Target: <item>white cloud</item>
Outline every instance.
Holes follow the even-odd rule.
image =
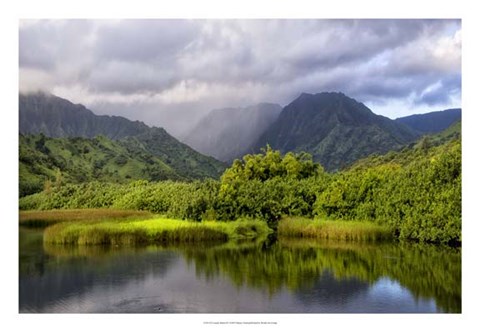
[[[40,91],[51,91],[56,83],[54,77],[49,73],[45,71],[40,69],[30,68],[24,68],[20,67],[19,70],[19,91],[23,93],[33,92]]]
[[[259,102],[275,102],[285,105],[302,92],[340,91],[367,104],[403,106],[411,111],[429,106],[435,110],[449,101],[453,103],[460,99],[461,83],[461,28],[459,20],[125,20],[94,20],[48,21],[41,20],[20,22],[20,90],[29,90],[42,88],[88,106],[101,106],[102,112],[114,113],[133,105],[130,116],[157,125],[171,126],[174,117],[169,116],[169,123],[161,123],[165,117],[155,116],[161,113],[203,112],[210,107],[245,106]],[[388,108],[372,109],[378,113]],[[427,89],[437,83],[435,91]]]

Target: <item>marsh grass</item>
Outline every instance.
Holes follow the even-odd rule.
[[[225,242],[229,240],[235,240],[247,238],[254,238],[271,232],[265,222],[254,221],[216,222],[212,221],[198,222],[185,221],[161,218],[144,220],[111,221],[91,222],[68,222],[55,224],[45,229],[43,242],[51,244],[74,245],[111,245],[115,246],[126,245],[143,245],[157,243],[202,243],[212,241]]]
[[[32,211],[19,211],[19,221],[21,226],[38,227],[43,227],[66,221],[85,221],[83,222],[106,220],[111,220],[140,218],[145,219],[153,217],[152,213],[144,211],[105,209],[77,209],[65,210],[50,210],[42,211],[38,210]]]
[[[325,239],[349,241],[380,241],[393,239],[393,235],[391,231],[388,227],[375,224],[371,222],[363,221],[347,221],[337,220],[333,221],[325,220],[287,217],[282,219],[279,223],[278,230],[278,236],[288,238],[306,238]]]

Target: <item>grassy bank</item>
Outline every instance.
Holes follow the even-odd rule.
[[[211,241],[225,241],[239,239],[253,238],[267,235],[270,231],[265,222],[252,221],[218,222],[211,221],[199,222],[184,221],[164,218],[156,218],[145,220],[110,221],[94,222],[69,222],[52,225],[45,230],[44,237],[44,242],[57,244],[104,245],[126,245],[160,243],[197,243]]]
[[[265,221],[242,220],[231,222],[209,221],[197,222],[166,218],[143,211],[117,210],[110,209],[80,209],[76,210],[20,211],[20,226],[50,226],[45,230],[44,241],[50,244],[99,244],[106,245],[170,243],[198,243],[210,241],[222,241],[257,238],[265,236],[271,232]],[[284,217],[278,223],[278,237],[286,239],[325,239],[355,241],[376,241],[393,239],[392,230],[386,226],[381,226],[370,222],[346,221],[338,220],[332,221],[294,217]]]
[[[21,226],[48,226],[56,223],[68,221],[88,221],[113,220],[139,218],[146,219],[154,216],[151,212],[144,211],[124,210],[106,209],[73,209],[69,210],[60,210],[30,211],[19,211],[19,221]]]
[[[287,217],[280,220],[278,228],[278,236],[281,238],[311,238],[354,241],[377,241],[394,239],[392,232],[388,227],[375,224],[371,222],[346,221],[338,220],[333,221],[325,220]]]

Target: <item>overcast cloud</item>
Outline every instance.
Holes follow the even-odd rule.
[[[98,114],[114,114],[145,122],[150,125],[163,126],[173,134],[181,134],[212,108],[242,107],[261,102],[273,102],[284,106],[304,92],[340,91],[366,104],[376,113],[394,118],[405,115],[461,106],[461,22],[457,20],[162,20],[113,20],[21,21],[19,35],[20,92],[44,90],[77,103],[82,103]]]

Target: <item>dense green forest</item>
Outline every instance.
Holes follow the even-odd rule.
[[[181,182],[169,180],[160,182],[141,180],[126,184],[91,182],[73,184],[62,181],[52,181],[42,192],[20,198],[20,209],[27,210],[34,209],[115,208],[151,211],[168,217],[193,220],[235,220],[239,218],[251,218],[265,220],[274,230],[282,216],[320,217],[325,219],[369,221],[389,227],[398,238],[427,242],[452,244],[461,242],[461,139],[447,135],[448,138],[425,138],[401,151],[388,153],[382,156],[374,155],[359,161],[346,170],[336,173],[328,173],[306,153],[288,153],[284,155],[268,146],[262,153],[244,156],[242,160],[236,160],[223,174],[220,180],[209,179]]]

